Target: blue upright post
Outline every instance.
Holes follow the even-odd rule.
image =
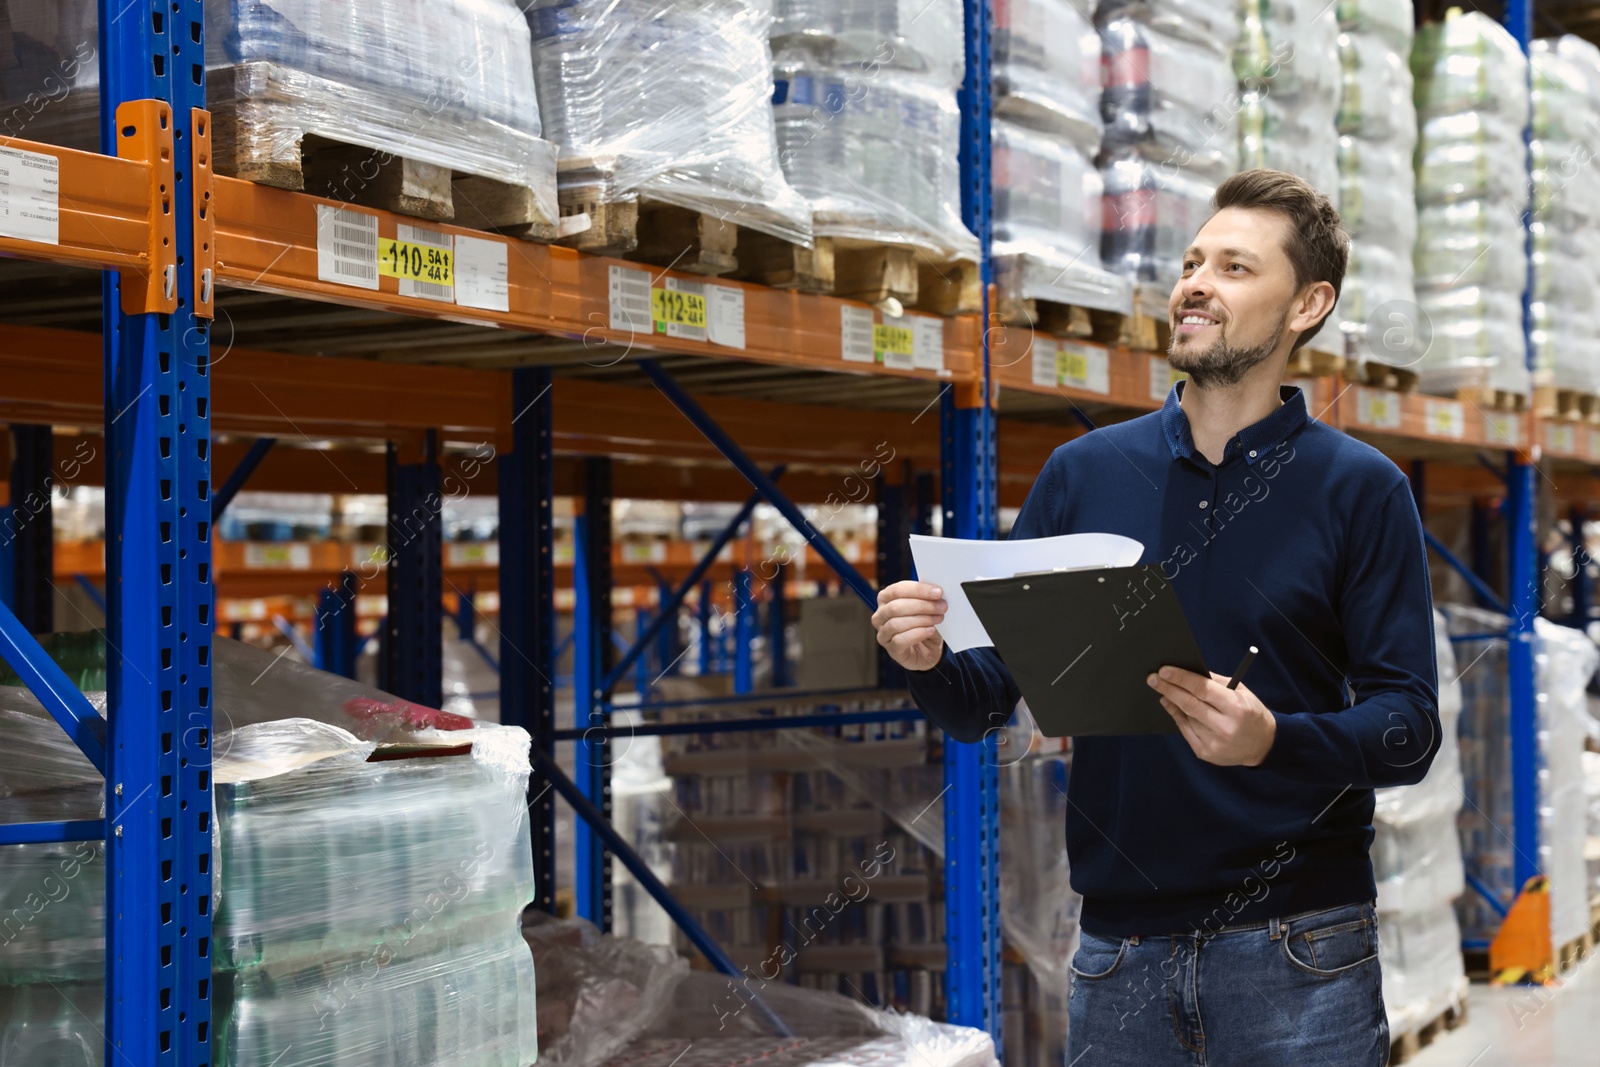
[[[429,430],[425,436],[422,456],[404,461],[392,443],[388,453],[388,557],[387,576],[388,610],[384,632],[384,688],[398,696],[433,709],[442,704],[442,545],[441,476],[436,432]]]
[[[106,495],[108,745],[105,1063],[184,1067],[211,1062],[211,648],[214,620],[211,576],[209,319],[198,317],[210,295],[210,277],[196,285],[195,184],[209,175],[209,122],[194,115],[205,103],[202,0],[99,0],[101,144],[107,154],[141,156],[152,167],[151,201],[161,201],[155,222],[170,228],[146,277],[106,272],[102,289]],[[129,102],[163,101],[159,110]]]
[[[9,480],[10,502],[9,512],[0,528],[0,536],[9,551],[12,570],[8,601],[16,617],[32,633],[45,633],[54,630],[52,475],[52,428],[48,425],[11,425],[12,460]]]
[[[768,636],[770,668],[770,683],[773,688],[787,687],[792,684],[789,671],[786,638],[787,610],[787,567],[781,564],[774,567],[774,575],[769,583]]]
[[[1506,518],[1509,586],[1506,598],[1511,618],[1508,649],[1513,810],[1514,876],[1519,889],[1538,872],[1539,838],[1539,729],[1537,711],[1536,644],[1535,621],[1538,611],[1538,592],[1535,575],[1537,544],[1535,529],[1535,472],[1527,458],[1513,451],[1507,455],[1506,474],[1507,491]],[[1506,0],[1503,17],[1507,28],[1527,53],[1532,37],[1532,0]],[[1528,280],[1523,293],[1523,318],[1526,359],[1531,372],[1533,355],[1532,266],[1531,212],[1524,211],[1525,246],[1529,254]],[[1531,205],[1532,179],[1530,170],[1526,204]],[[1525,126],[1525,144],[1530,131]]]
[[[1571,585],[1572,606],[1571,624],[1581,629],[1586,629],[1590,618],[1590,578],[1588,567],[1590,561],[1585,532],[1587,517],[1585,503],[1574,503],[1569,510],[1570,542],[1574,571]]]
[[[556,654],[555,650],[554,559],[551,374],[548,368],[529,368],[512,371],[512,450],[498,457],[500,565],[500,721],[528,729],[535,754],[554,755]],[[530,782],[530,818],[535,880],[533,904],[547,913],[555,913],[556,797],[543,783]]]
[[[358,640],[356,600],[359,584],[358,576],[352,570],[340,573],[336,586],[321,590],[315,612],[315,664],[318,669],[348,678],[355,678]]]
[[[657,585],[658,595],[657,616],[666,611],[669,615],[662,623],[656,637],[656,653],[663,673],[675,675],[681,649],[677,606],[672,603],[675,591],[665,578],[658,578]]]
[[[712,585],[709,580],[701,584],[697,613],[697,620],[700,639],[699,652],[699,674],[703,677],[713,673],[713,653],[711,627],[712,601]]]
[[[651,667],[648,653],[640,655],[635,662],[635,688],[642,700],[648,695],[651,682]],[[651,620],[651,613],[648,608],[638,607],[635,616],[635,642],[643,641]]]
[[[735,575],[734,662],[734,693],[751,693],[754,689],[753,664],[753,640],[759,629],[753,596],[751,571],[746,567],[741,567]]]
[[[605,725],[604,705],[610,694],[604,685],[613,656],[611,639],[611,459],[604,457],[589,457],[584,460],[585,476],[583,511],[577,521],[575,565],[575,726],[579,729]],[[609,933],[612,921],[611,860],[600,837],[586,826],[576,828],[575,859],[575,893],[578,913]],[[577,786],[608,820],[611,816],[610,749],[604,731],[594,730],[576,742],[575,765]]]
[[[945,877],[947,957],[946,992],[948,1021],[987,1030],[1001,1052],[998,779],[993,736],[971,746],[945,739]],[[944,534],[967,538],[993,538],[996,530],[996,427],[992,406],[987,331],[981,331],[984,376],[976,396],[946,391],[941,398],[941,447]],[[983,304],[982,322],[987,322],[991,235],[990,6],[988,0],[964,0],[966,66],[959,102],[962,121],[960,161],[963,219],[979,241]]]

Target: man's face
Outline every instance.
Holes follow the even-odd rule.
[[[1297,294],[1293,267],[1284,249],[1290,220],[1275,211],[1230,208],[1218,212],[1204,225],[1185,254],[1183,276],[1174,289],[1169,304],[1171,335],[1168,360],[1175,369],[1187,372],[1200,388],[1231,385],[1275,352],[1284,338],[1295,310]]]

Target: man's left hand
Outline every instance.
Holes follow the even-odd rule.
[[[1201,760],[1220,766],[1258,766],[1266,757],[1275,739],[1276,721],[1273,715],[1243,683],[1231,690],[1227,688],[1228,677],[1213,673],[1206,675],[1170,666],[1148,676],[1147,681],[1160,695],[1161,705],[1173,718],[1194,752]]]

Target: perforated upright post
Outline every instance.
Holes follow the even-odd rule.
[[[991,737],[973,745],[945,740],[945,890],[947,957],[946,990],[948,1021],[987,1030],[994,1038],[998,1054],[1001,1045],[999,891],[999,807],[995,740]],[[988,332],[979,330],[984,372],[977,396],[946,390],[941,400],[941,442],[943,529],[945,536],[992,539],[996,532],[996,426],[991,401]],[[992,267],[989,256],[992,236],[990,141],[991,133],[990,29],[988,0],[964,0],[966,70],[958,101],[962,117],[961,182],[963,220],[979,240],[983,293],[983,321],[987,322]]]
[[[348,570],[341,573],[336,585],[321,590],[314,615],[315,625],[314,641],[315,663],[317,669],[349,678],[355,678],[358,640],[356,600],[359,586],[358,575]]]
[[[403,456],[392,443],[388,453],[388,612],[384,627],[385,646],[383,687],[396,695],[434,709],[442,703],[442,500],[437,435],[427,432],[421,456]]]
[[[751,693],[754,689],[754,668],[753,645],[758,629],[757,610],[753,597],[753,577],[748,567],[740,567],[735,574],[734,610],[734,692],[740,694]]]
[[[554,545],[551,435],[553,407],[550,373],[547,368],[521,368],[512,372],[513,450],[498,457],[501,722],[528,729],[535,752],[554,756],[555,664]],[[530,812],[535,881],[534,904],[545,912],[555,912],[556,794],[535,776],[530,782]]]
[[[578,517],[575,544],[575,728],[606,726],[605,703],[611,695],[604,685],[614,655],[611,634],[611,460],[606,457],[587,457],[584,462],[585,483],[582,514]],[[612,921],[611,858],[599,836],[586,826],[576,828],[575,891],[578,913],[609,933]],[[576,785],[609,821],[612,811],[610,773],[611,750],[603,731],[593,730],[576,742]]]
[[[209,214],[209,203],[195,192],[197,169],[209,170],[209,119],[195,110],[205,106],[202,0],[100,0],[99,9],[103,152],[146,159],[152,164],[151,195],[157,206],[151,273],[144,278],[104,275],[103,302],[106,505],[108,743],[105,1063],[190,1067],[211,1062],[211,649],[213,590],[211,582],[209,321],[195,316],[193,255],[196,214]]]

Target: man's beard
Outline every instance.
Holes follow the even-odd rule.
[[[1266,340],[1256,346],[1242,348],[1233,346],[1222,337],[1200,353],[1178,355],[1179,336],[1175,333],[1169,346],[1168,359],[1171,366],[1178,371],[1185,372],[1196,387],[1204,389],[1232,386],[1238,383],[1246,373],[1272,355],[1281,339],[1288,318],[1283,314]]]

